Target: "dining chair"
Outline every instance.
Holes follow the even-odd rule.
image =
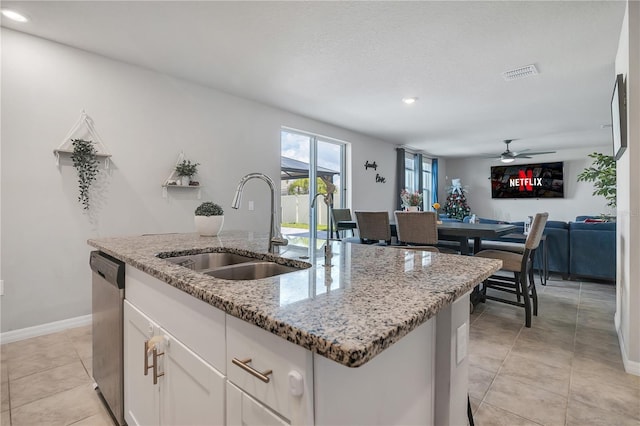
[[[345,221],[352,221],[351,209],[332,209],[331,211],[333,223],[333,229],[336,233],[339,239],[340,237],[340,231],[343,231],[343,237],[345,231],[350,230],[352,235],[355,236],[354,231],[355,225],[349,224],[341,224],[338,222]]]
[[[438,243],[437,216],[436,212],[418,212],[394,211],[398,243],[411,246],[434,246]]]
[[[367,244],[380,243],[380,241],[384,241],[386,245],[391,245],[391,233],[388,211],[355,211],[356,220],[359,234],[360,241]]]
[[[520,253],[498,250],[482,250],[474,255],[479,257],[503,260],[502,271],[513,272],[513,277],[501,275],[493,275],[482,283],[482,298],[497,301],[525,308],[525,326],[531,328],[532,303],[533,305],[533,315],[538,316],[538,301],[533,274],[533,263],[535,252],[539,245],[549,213],[536,213],[524,246],[524,252]],[[516,300],[506,299],[491,295],[486,295],[489,288],[516,295]]]

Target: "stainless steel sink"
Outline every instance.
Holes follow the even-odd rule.
[[[252,280],[259,279],[301,270],[301,268],[294,267],[266,261],[257,261],[255,262],[247,263],[230,266],[205,272],[205,274],[221,279],[232,280]]]
[[[248,262],[257,260],[255,258],[239,255],[234,253],[220,252],[213,253],[205,253],[166,258],[165,260],[198,272],[202,272],[211,270],[225,266]]]

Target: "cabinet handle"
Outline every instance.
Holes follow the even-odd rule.
[[[266,383],[270,383],[270,379],[268,376],[272,374],[272,370],[267,370],[263,372],[259,372],[247,364],[251,362],[251,358],[240,360],[234,357],[232,360],[232,363],[262,381]]]
[[[144,375],[147,376],[148,374],[148,370],[153,367],[148,365],[148,360],[149,355],[148,350],[149,344],[149,340],[146,340],[144,343]]]
[[[157,368],[158,364],[158,357],[164,355],[164,352],[158,353],[157,349],[155,346],[152,351],[153,359],[153,383],[154,385],[158,383],[158,377],[164,376],[164,372],[158,374]]]

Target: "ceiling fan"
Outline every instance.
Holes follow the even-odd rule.
[[[518,158],[532,158],[531,155],[535,155],[555,153],[555,151],[537,152],[528,152],[529,150],[528,148],[518,152],[512,151],[509,148],[509,144],[514,140],[506,140],[502,141],[506,144],[506,150],[496,157],[494,156],[490,157],[492,158],[500,159],[499,160],[504,163],[510,163],[514,161]]]

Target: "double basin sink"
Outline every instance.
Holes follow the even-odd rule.
[[[164,259],[173,263],[216,278],[228,280],[253,280],[270,277],[301,270],[312,266],[306,263],[304,267],[292,266],[274,262],[241,255],[236,253],[228,252],[214,252],[212,253],[202,253],[171,257],[165,257]]]

